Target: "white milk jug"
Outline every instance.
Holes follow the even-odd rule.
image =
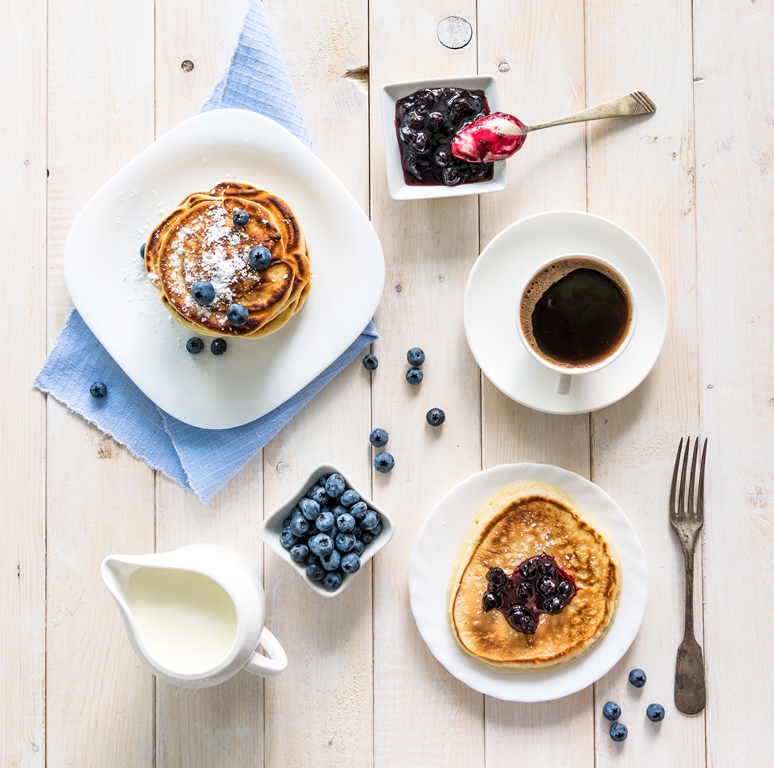
[[[281,645],[264,625],[265,603],[263,587],[256,573],[245,559],[232,550],[215,544],[194,544],[166,553],[132,556],[110,555],[101,564],[101,575],[119,607],[132,645],[139,658],[160,678],[170,683],[190,688],[209,687],[225,681],[243,668],[254,674],[269,677],[279,674],[287,666],[287,657]]]

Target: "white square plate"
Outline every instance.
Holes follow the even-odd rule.
[[[301,390],[332,363],[354,342],[373,316],[381,296],[386,273],[380,242],[365,213],[336,176],[302,143],[275,122],[250,111],[233,109],[204,112],[175,127],[134,159],[100,189],[79,214],[69,232],[64,251],[64,275],[74,305],[97,338],[136,385],[161,409],[183,422],[210,430],[243,425],[268,413]],[[244,181],[266,189],[284,199],[294,211],[308,242],[313,282],[304,308],[279,331],[258,340],[228,338],[228,351],[218,358],[207,348],[197,356],[187,353],[184,342],[194,334],[172,319],[146,275],[139,249],[153,227],[189,193],[208,190],[223,180]]]

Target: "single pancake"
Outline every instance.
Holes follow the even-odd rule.
[[[587,520],[566,495],[554,487],[534,482],[519,482],[502,490],[477,511],[465,538],[450,581],[448,611],[452,632],[460,648],[487,666],[505,672],[540,670],[566,663],[588,651],[607,631],[614,615],[620,593],[622,577],[619,561],[613,545]],[[500,567],[509,575],[522,561],[544,552],[554,557],[557,564],[575,579],[577,593],[558,615],[541,614],[536,633],[529,635],[513,630],[499,610],[483,611],[482,600],[487,588],[486,574],[490,567]]]

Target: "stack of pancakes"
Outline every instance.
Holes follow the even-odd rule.
[[[304,305],[310,286],[311,272],[306,242],[293,212],[285,202],[276,196],[245,183],[221,182],[208,193],[194,193],[186,197],[150,234],[145,247],[146,272],[160,293],[162,301],[178,322],[199,333],[211,336],[229,335],[245,338],[258,338],[278,330]],[[211,283],[215,290],[215,299],[207,306],[197,303],[192,294],[192,286],[201,281]],[[270,263],[265,269],[257,270],[250,266],[248,259],[250,251],[257,246],[265,246],[271,253]],[[232,326],[227,317],[228,307],[237,302],[248,310],[248,321],[242,326]],[[245,211],[250,216],[245,226],[237,226],[232,219],[237,211]]]
[[[554,487],[534,482],[519,482],[502,490],[477,512],[465,539],[450,581],[448,612],[453,635],[460,648],[487,666],[505,672],[542,669],[563,664],[590,650],[605,634],[615,613],[621,588],[621,568],[613,545],[581,515],[570,498]],[[486,575],[489,567],[500,567],[509,575],[522,561],[543,552],[554,557],[558,564],[575,578],[577,593],[559,615],[542,614],[534,636],[513,630],[499,610],[483,611],[482,598],[487,589]]]

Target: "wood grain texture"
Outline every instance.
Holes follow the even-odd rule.
[[[0,353],[0,382],[4,396],[0,400],[0,422],[4,428],[4,438],[0,443],[0,517],[3,523],[0,545],[0,677],[3,681],[3,703],[0,708],[6,714],[0,723],[0,764],[22,768],[45,764],[45,461],[45,399],[30,386],[44,358],[46,347],[46,129],[46,2],[20,2],[7,3],[0,31],[0,102],[2,149],[0,156],[0,209],[3,213],[4,252],[3,275],[9,294],[0,311],[5,328],[12,329]]]
[[[290,659],[286,673],[266,683],[266,765],[277,768],[288,765],[343,766],[371,766],[373,733],[372,573],[370,564],[361,570],[344,593],[328,600],[317,595],[284,563],[268,551],[264,570],[267,589],[267,613],[273,630],[283,643]],[[317,6],[312,14],[305,0],[273,1],[265,3],[308,123],[316,153],[339,177],[364,210],[368,211],[368,88],[367,3],[363,0],[334,0]],[[371,417],[370,374],[356,361],[327,387],[264,449],[265,509],[267,514],[295,493],[307,474],[319,463],[334,463],[363,494],[370,495],[369,444]]]
[[[129,646],[120,616],[100,577],[98,564],[109,552],[140,553],[153,551],[154,474],[147,466],[50,398],[48,404],[48,527],[47,724],[48,766],[138,766],[151,764],[153,752],[153,691],[151,680]],[[65,237],[73,218],[98,188],[153,140],[153,4],[148,0],[136,3],[113,5],[61,2],[49,6],[49,165],[50,171],[48,232],[49,254],[48,308],[49,344],[53,341],[71,306],[62,277],[61,260]]]
[[[381,336],[374,349],[381,363],[374,373],[373,426],[385,428],[391,436],[387,447],[396,459],[395,469],[388,475],[374,475],[374,500],[394,515],[396,530],[393,541],[374,561],[374,757],[376,766],[484,765],[483,697],[462,685],[435,661],[418,634],[409,606],[407,580],[410,555],[418,529],[432,506],[451,486],[480,469],[480,398],[478,370],[464,341],[461,304],[467,274],[478,253],[478,207],[476,197],[404,203],[391,200],[387,195],[378,89],[387,82],[437,76],[476,74],[476,49],[473,43],[459,50],[446,49],[437,39],[436,24],[452,12],[475,24],[475,5],[466,1],[453,7],[447,2],[418,3],[403,0],[391,3],[370,3],[371,86],[371,217],[383,244],[387,265],[385,293],[377,317]],[[423,383],[413,388],[405,380],[407,349],[419,345],[426,353]],[[425,413],[433,406],[446,411],[446,423],[436,431],[425,422]]]
[[[661,764],[704,765],[704,717],[686,718],[674,709],[673,696],[675,654],[683,629],[682,555],[668,521],[669,486],[679,436],[698,432],[696,275],[694,190],[694,140],[692,90],[691,11],[689,2],[620,3],[607,0],[592,0],[586,3],[587,99],[591,104],[642,88],[658,105],[655,116],[588,125],[588,210],[615,220],[641,241],[659,264],[667,288],[670,324],[666,344],[654,371],[633,394],[611,407],[592,414],[592,479],[615,498],[633,521],[649,561],[650,595],[642,630],[624,659],[596,685],[597,706],[612,698],[623,707],[630,738],[622,745],[610,741],[607,722],[597,716],[597,765],[651,766]],[[644,716],[649,702],[661,702],[667,710],[666,720],[656,728]],[[646,670],[648,685],[639,692],[628,684],[627,673],[634,666]],[[697,571],[697,589],[702,575]]]
[[[696,156],[701,411],[703,432],[709,436],[705,515],[705,653],[707,669],[707,765],[717,768],[771,763],[769,738],[746,740],[739,736],[748,732],[768,734],[774,679],[770,660],[774,615],[769,606],[758,607],[754,591],[732,597],[738,578],[768,579],[771,573],[774,448],[771,438],[774,409],[774,319],[770,291],[774,276],[772,257],[774,122],[774,91],[770,74],[774,57],[770,42],[774,33],[774,10],[767,4],[736,1],[725,3],[701,1],[694,5],[695,60]],[[742,647],[721,618],[730,599],[748,624]]]
[[[580,110],[585,106],[583,2],[536,0],[521,4],[519,24],[503,24],[496,0],[479,1],[479,57],[481,73],[497,77],[502,108],[532,123]],[[505,192],[481,197],[481,244],[486,244],[502,229],[524,216],[550,209],[586,209],[585,135],[583,126],[570,126],[529,137],[522,150],[509,161],[509,185]],[[513,758],[513,743],[518,743],[534,762],[559,766],[593,766],[593,698],[591,688],[556,702],[532,705],[510,703],[486,698],[486,736],[487,766],[500,766]],[[522,461],[553,464],[590,476],[589,416],[555,416],[538,413],[515,403],[502,394],[482,374],[482,451],[484,468]],[[549,736],[559,728],[566,734],[560,741]]]

